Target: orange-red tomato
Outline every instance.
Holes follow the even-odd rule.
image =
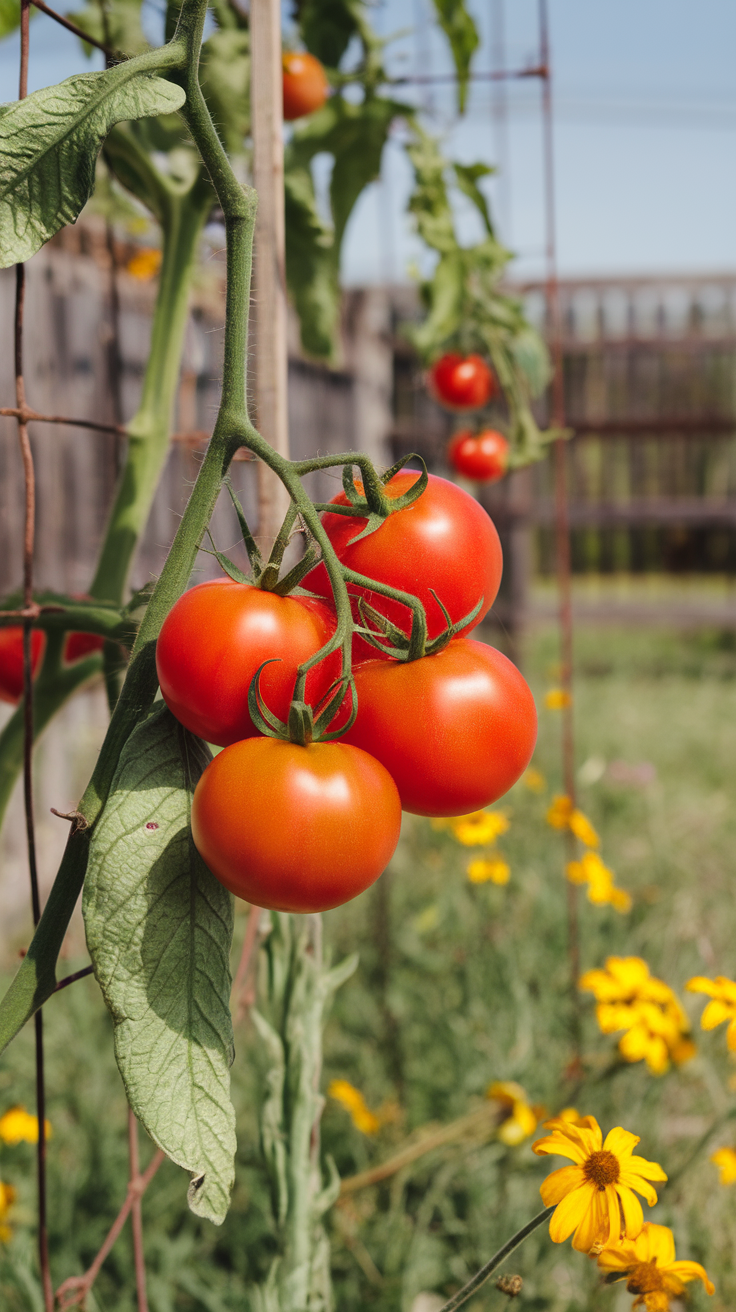
[[[341,742],[319,743],[304,747],[285,741],[262,737],[238,742],[217,755],[204,772],[196,788],[192,808],[192,831],[195,845],[213,874],[238,897],[265,908],[302,913],[328,910],[358,895],[378,878],[390,860],[400,835],[401,809],[396,786],[385,768],[367,753]]]
[[[324,602],[304,597],[282,597],[227,578],[198,584],[180,597],[165,620],[158,639],[156,655],[157,669],[162,694],[171,711],[187,728],[207,741],[224,747],[257,733],[248,709],[248,689],[257,670],[264,661],[277,658],[263,669],[260,679],[261,694],[266,707],[283,721],[287,717],[298,666],[319,650],[335,630],[335,615]],[[338,653],[319,663],[307,676],[306,696],[315,706],[341,671]]]
[[[15,625],[0,629],[0,700],[16,705],[23,693],[23,627]],[[31,635],[31,661],[32,675],[35,677],[42,658],[46,643],[45,635],[41,630],[33,629]]]
[[[442,652],[408,663],[381,660],[367,661],[354,669],[359,712],[353,725],[341,741],[359,746],[382,762],[397,784],[403,810],[426,816],[450,816],[470,813],[494,802],[512,786],[529,764],[536,741],[537,719],[533,695],[518,669],[496,649],[474,640],[454,639]]]
[[[82,632],[73,632],[68,635],[64,647],[64,661],[70,664],[86,656],[103,650],[105,639],[100,635]]]
[[[476,434],[466,430],[456,433],[448,444],[448,459],[453,468],[464,477],[481,482],[495,482],[504,476],[508,465],[509,443],[499,431],[488,429]]]
[[[325,103],[329,90],[329,84],[322,64],[312,54],[287,52],[282,55],[283,77],[283,116],[286,121],[291,121],[316,111]]]
[[[426,610],[430,638],[438,636],[446,626],[446,620],[430,589],[434,590],[455,623],[460,621],[482,599],[481,609],[465,632],[477,626],[494,602],[502,577],[502,549],[493,521],[473,497],[450,481],[430,474],[427,488],[413,504],[389,516],[374,533],[356,542],[351,542],[365,526],[366,520],[326,512],[321,520],[340,560],[352,570],[419,598]],[[349,583],[348,590],[353,596],[365,596],[372,606],[403,630],[408,632],[412,618],[407,606]],[[390,499],[403,495],[420,476],[416,471],[404,470],[395,475],[383,489]],[[323,597],[332,597],[324,564],[319,564],[306,578],[303,586]],[[376,650],[356,636],[353,643],[356,660],[376,656]],[[333,504],[348,504],[343,492],[333,499]]]
[[[455,409],[477,409],[485,406],[497,389],[494,376],[485,361],[475,353],[465,357],[455,353],[448,353],[441,357],[430,370],[429,378],[431,390],[442,404]]]

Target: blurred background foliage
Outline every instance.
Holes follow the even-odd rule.
[[[531,1154],[532,1134],[509,1146],[509,1104],[485,1096],[492,1082],[517,1081],[537,1116],[573,1105],[608,1128],[619,1123],[641,1136],[641,1153],[674,1177],[647,1218],[672,1226],[680,1256],[703,1262],[718,1287],[712,1300],[694,1286],[691,1306],[721,1312],[736,1306],[733,1225],[735,1186],[722,1186],[710,1153],[736,1143],[734,1076],[723,1029],[704,1035],[698,1025],[705,999],[683,992],[692,974],[733,973],[733,921],[729,910],[736,818],[728,803],[736,709],[736,651],[732,633],[601,630],[581,626],[577,642],[576,716],[579,739],[579,803],[603,837],[603,856],[634,900],[628,916],[580,898],[581,968],[602,967],[608,955],[638,955],[680,996],[692,1021],[697,1056],[659,1078],[617,1058],[617,1037],[600,1034],[590,994],[571,996],[566,943],[565,845],[544,819],[552,798],[559,791],[559,712],[544,709],[544,693],[558,681],[556,633],[542,628],[529,641],[527,671],[541,710],[534,791],[521,782],[497,807],[511,822],[496,844],[511,869],[507,885],[470,883],[465,868],[481,852],[410,816],[391,869],[371,891],[325,918],[326,944],[335,961],[358,948],[360,968],[338,993],[326,1030],[324,1089],[334,1080],[349,1081],[376,1119],[356,1117],[375,1133],[362,1133],[338,1098],[328,1098],[323,1120],[323,1150],[334,1157],[343,1179],[387,1161],[423,1136],[470,1115],[464,1134],[426,1152],[379,1183],[346,1192],[330,1216],[336,1305],[341,1311],[430,1312],[540,1208],[539,1185],[550,1165]],[[114,1062],[107,1013],[94,981],[82,980],[47,1005],[51,1258],[56,1283],[90,1264],[123,1198],[127,1179],[126,1105]],[[261,1166],[254,1110],[264,1070],[261,1048],[249,1018],[240,1022],[233,1079],[240,1146],[232,1210],[220,1231],[186,1213],[182,1172],[165,1163],[143,1200],[151,1312],[235,1312],[249,1305],[249,1288],[267,1272],[274,1246],[267,1182]],[[620,1286],[603,1289],[592,1261],[548,1240],[545,1227],[529,1239],[507,1268],[525,1279],[519,1306],[556,1312],[624,1312],[633,1298]],[[0,1178],[17,1190],[6,1244],[0,1244],[0,1306],[8,1312],[40,1312],[42,1306],[33,1268],[35,1176],[31,1146],[0,1144]],[[125,1230],[87,1303],[91,1312],[133,1312],[136,1302],[129,1231]],[[0,1114],[15,1102],[33,1106],[33,1040],[28,1029],[9,1050],[0,1073]],[[492,1284],[469,1305],[477,1312],[506,1305]],[[582,1069],[572,1061],[575,1007],[581,1022]]]

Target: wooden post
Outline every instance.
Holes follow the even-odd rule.
[[[287,305],[285,270],[285,237],[283,159],[282,60],[279,0],[251,0],[250,13],[251,49],[251,103],[254,168],[254,184],[258,194],[254,268],[256,307],[255,397],[258,429],[279,453],[288,457],[288,398]],[[258,536],[266,547],[274,539],[288,506],[288,497],[276,476],[264,466],[259,464],[259,513]]]

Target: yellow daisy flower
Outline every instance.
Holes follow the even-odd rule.
[[[516,1146],[534,1132],[544,1111],[541,1107],[530,1104],[525,1090],[514,1081],[499,1081],[491,1084],[485,1093],[487,1098],[498,1103],[501,1110],[502,1117],[497,1132],[497,1137],[508,1146]]]
[[[571,798],[565,795],[559,795],[554,798],[546,816],[547,823],[553,828],[562,831],[568,829],[586,846],[590,848],[598,848],[600,844],[600,839],[595,829],[583,812],[574,807]]]
[[[534,793],[540,794],[545,791],[547,786],[545,776],[539,770],[534,767],[529,767],[522,776],[521,781],[528,790]]]
[[[681,1298],[686,1284],[698,1278],[702,1281],[708,1294],[713,1295],[715,1288],[701,1264],[690,1261],[676,1261],[675,1243],[672,1231],[667,1227],[647,1222],[635,1240],[624,1239],[620,1243],[604,1249],[598,1256],[598,1265],[615,1279],[626,1279],[628,1292],[638,1295],[632,1307],[645,1307],[648,1312],[668,1312],[671,1299]]]
[[[9,1146],[13,1146],[23,1142],[34,1144],[38,1142],[38,1121],[36,1116],[28,1113],[24,1107],[18,1105],[11,1108],[0,1117],[0,1140]],[[51,1124],[46,1119],[45,1124],[45,1139],[51,1138]]]
[[[570,692],[561,688],[554,688],[547,691],[544,698],[547,709],[554,710],[559,710],[569,707],[572,703],[572,696]]]
[[[728,1049],[732,1051],[736,1050],[736,983],[720,975],[713,980],[698,976],[689,980],[685,986],[688,991],[707,994],[712,1000],[706,1006],[701,1019],[701,1027],[705,1030],[711,1030],[728,1020],[727,1043]]]
[[[695,1046],[689,1036],[689,1020],[676,995],[668,985],[650,974],[648,964],[638,957],[626,958],[608,957],[604,970],[590,970],[580,978],[579,988],[593,992],[597,1000],[596,1017],[602,1032],[608,1034],[626,1030],[618,1045],[621,1054],[629,1063],[645,1060],[652,1075],[663,1075],[672,1061],[681,1065],[695,1054]]]
[[[336,1079],[331,1081],[327,1091],[329,1096],[336,1100],[349,1112],[354,1125],[362,1133],[366,1135],[373,1135],[380,1129],[381,1123],[378,1116],[367,1107],[362,1093],[347,1081],[342,1079]]]
[[[493,857],[484,859],[477,859],[469,863],[467,870],[468,879],[474,883],[481,883],[490,881],[498,885],[505,885],[510,879],[510,865],[500,857]]]
[[[725,1186],[736,1183],[736,1149],[725,1147],[718,1150],[710,1156],[710,1160],[718,1167],[720,1174],[720,1184]]]
[[[147,281],[153,278],[159,271],[162,261],[162,253],[160,249],[154,248],[142,248],[129,259],[126,269],[129,274],[140,281]]]
[[[506,815],[500,812],[482,810],[471,814],[451,819],[449,825],[456,840],[466,846],[486,846],[494,842],[496,838],[508,831],[510,823]]]
[[[574,1164],[551,1173],[539,1188],[545,1206],[556,1206],[550,1221],[550,1236],[554,1242],[563,1243],[574,1231],[573,1248],[582,1252],[598,1251],[623,1237],[634,1239],[643,1227],[643,1212],[636,1193],[641,1194],[651,1207],[657,1202],[657,1195],[650,1181],[665,1181],[667,1176],[659,1165],[631,1154],[641,1139],[619,1127],[610,1131],[605,1140],[595,1117],[585,1117],[586,1125],[574,1125],[559,1118],[553,1122],[550,1135],[531,1145],[537,1155],[553,1154],[569,1157]]]
[[[12,1186],[0,1181],[0,1242],[7,1243],[13,1235],[10,1227],[7,1223],[8,1216],[15,1201],[16,1197],[16,1191]]]
[[[570,816],[569,823],[569,827],[572,833],[586,846],[590,848],[596,848],[600,846],[600,839],[595,829],[589,820],[581,810],[574,809]]]
[[[588,898],[595,905],[609,904],[623,914],[631,909],[632,901],[629,894],[616,887],[614,873],[603,862],[599,855],[593,851],[586,851],[580,861],[567,862],[566,875],[569,881],[578,884],[588,884]]]
[[[553,799],[546,816],[547,822],[553,829],[564,830],[569,827],[570,818],[573,812],[573,804],[571,798],[565,795],[557,795]]]

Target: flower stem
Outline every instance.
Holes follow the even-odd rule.
[[[549,1207],[538,1214],[509,1240],[457,1293],[440,1308],[438,1312],[452,1312],[464,1304],[490,1277],[507,1257],[536,1229],[552,1215],[555,1207]]]

